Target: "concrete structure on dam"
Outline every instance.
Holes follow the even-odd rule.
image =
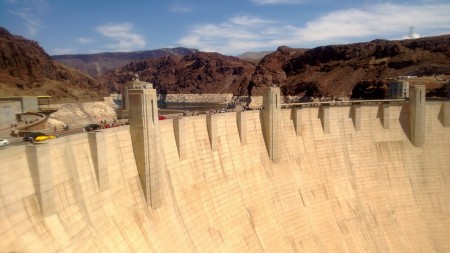
[[[450,252],[450,151],[449,102],[426,101],[422,86],[410,90],[412,99],[405,103],[384,101],[368,103],[314,106],[305,104],[292,109],[282,109],[278,88],[271,87],[265,94],[264,110],[204,115],[159,121],[155,119],[154,89],[129,89],[130,125],[88,133],[76,134],[42,143],[0,150],[0,252]]]

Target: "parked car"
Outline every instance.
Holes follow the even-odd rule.
[[[42,133],[40,132],[32,132],[27,134],[23,137],[23,141],[30,141],[28,142],[37,141],[42,141],[50,139],[53,139],[57,137],[56,135]]]
[[[85,126],[83,130],[86,132],[97,130],[101,128],[99,124],[90,124],[86,126]]]
[[[28,142],[34,141],[34,138],[38,136],[45,135],[44,133],[38,132],[33,132],[25,134],[24,138],[23,136],[23,141],[30,141]]]
[[[34,140],[35,141],[43,141],[45,140],[58,138],[57,137],[56,135],[49,134],[45,134],[47,135],[40,135],[35,137]]]
[[[0,147],[4,147],[8,145],[9,145],[9,141],[5,139],[0,139]]]

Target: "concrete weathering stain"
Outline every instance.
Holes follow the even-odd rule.
[[[36,252],[328,252],[450,252],[450,214],[450,135],[448,102],[426,102],[420,86],[409,92],[415,98],[406,103],[380,103],[334,106],[306,106],[286,110],[276,106],[279,89],[271,87],[267,92],[270,102],[262,110],[187,117],[180,119],[158,121],[153,112],[156,101],[153,89],[129,90],[130,125],[60,138],[42,144],[16,147],[0,151],[0,251]]]

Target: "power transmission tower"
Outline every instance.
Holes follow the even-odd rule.
[[[412,26],[410,27],[409,28],[409,38],[413,38],[414,36],[414,27]]]

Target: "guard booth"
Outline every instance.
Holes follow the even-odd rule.
[[[51,96],[37,96],[37,100],[38,106],[39,111],[43,111],[52,109],[50,107]]]
[[[393,81],[389,82],[388,97],[389,98],[396,99],[405,98],[409,98],[409,82],[401,80],[397,80],[399,81]]]

